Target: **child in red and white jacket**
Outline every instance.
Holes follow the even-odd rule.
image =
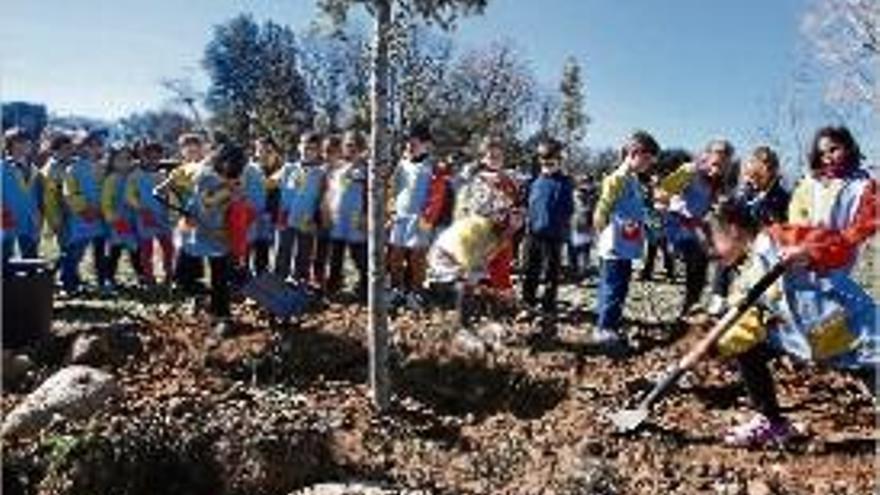
[[[810,170],[795,189],[789,206],[788,223],[771,226],[751,244],[752,258],[764,261],[764,267],[778,259],[785,260],[790,267],[776,291],[771,289],[764,299],[765,304],[744,315],[720,340],[718,345],[721,355],[735,356],[757,415],[747,422],[729,431],[725,438],[727,443],[744,446],[784,443],[795,430],[781,413],[771,372],[768,366],[770,348],[788,353],[800,359],[856,370],[874,387],[873,373],[878,365],[877,304],[849,277],[862,246],[880,228],[880,197],[876,181],[861,166],[861,153],[849,130],[844,127],[824,127],[816,133],[809,159]],[[716,240],[716,251],[723,255],[726,249]]]

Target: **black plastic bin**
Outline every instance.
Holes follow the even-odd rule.
[[[2,294],[3,307],[2,348],[7,349],[17,348],[39,340],[47,336],[51,328],[54,280],[53,271],[47,261],[40,259],[12,259],[3,263]]]

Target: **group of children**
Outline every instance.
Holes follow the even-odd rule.
[[[357,131],[323,138],[315,134],[303,134],[299,148],[300,160],[287,163],[279,146],[268,136],[255,141],[250,157],[244,149],[219,138],[210,147],[201,134],[183,134],[178,141],[180,162],[168,173],[164,147],[154,142],[105,147],[103,136],[95,132],[51,135],[36,154],[31,137],[16,127],[4,132],[4,157],[2,163],[2,250],[4,265],[16,253],[23,258],[37,258],[44,224],[56,240],[60,253],[58,264],[61,289],[65,295],[75,295],[84,288],[79,265],[90,248],[98,285],[105,295],[114,292],[119,259],[126,253],[141,285],[156,284],[154,249],[157,243],[161,250],[163,282],[192,293],[201,291],[205,260],[210,264],[210,310],[222,334],[228,329],[230,286],[236,281],[270,270],[271,252],[276,251],[271,269],[283,277],[292,276],[300,282],[314,285],[317,290],[340,291],[344,281],[343,263],[347,251],[359,273],[356,293],[365,298],[366,284],[366,189],[365,140]]]
[[[880,200],[876,182],[862,166],[862,155],[856,142],[846,127],[825,127],[816,133],[809,156],[810,169],[789,195],[780,184],[778,156],[767,146],[758,147],[746,158],[738,188],[725,194],[718,181],[732,157],[732,147],[724,141],[712,141],[695,163],[687,163],[662,179],[652,198],[640,193],[637,176],[653,166],[659,147],[647,132],[634,133],[624,147],[622,165],[604,179],[594,219],[600,234],[599,316],[595,342],[617,351],[627,346],[620,328],[620,312],[625,301],[632,261],[641,255],[648,201],[665,214],[665,233],[674,250],[683,257],[687,271],[683,312],[689,311],[701,296],[710,254],[718,260],[713,295],[721,301],[715,315],[724,311],[724,302],[736,301],[778,262],[788,266],[785,275],[721,337],[717,345],[718,354],[735,360],[758,415],[729,431],[724,438],[729,444],[750,446],[783,443],[797,432],[781,413],[767,361],[783,352],[797,359],[851,369],[864,379],[875,393],[874,372],[878,363],[877,303],[850,276],[865,242],[876,233],[880,220]]]
[[[536,165],[527,180],[519,180],[505,161],[505,142],[495,135],[483,139],[477,162],[461,170],[433,157],[431,129],[417,124],[408,132],[402,157],[387,180],[386,218],[389,305],[422,308],[438,285],[454,287],[462,326],[473,322],[472,296],[481,292],[513,304],[513,271],[521,249],[521,317],[553,323],[565,245],[577,273],[594,240],[599,261],[596,329],[588,341],[615,355],[626,355],[628,344],[621,320],[635,261],[662,238],[686,268],[682,318],[699,309],[712,261],[717,259],[708,313],[716,316],[775,262],[782,259],[789,267],[785,277],[718,342],[718,354],[735,359],[760,416],[731,432],[727,440],[737,444],[779,442],[793,432],[780,413],[767,363],[773,348],[804,358],[861,368],[874,364],[875,302],[848,276],[864,243],[878,227],[878,187],[863,168],[858,146],[846,127],[826,127],[817,132],[809,158],[810,169],[790,195],[781,184],[779,157],[768,146],[757,147],[745,158],[736,188],[725,184],[734,163],[734,146],[722,139],[711,141],[699,156],[662,175],[655,171],[661,147],[647,131],[634,132],[622,146],[620,164],[603,178],[597,191],[578,186],[563,168],[563,146],[551,137],[540,140]],[[210,147],[199,134],[186,134],[179,139],[180,163],[167,174],[161,165],[166,150],[156,143],[112,147],[106,154],[100,134],[54,135],[48,141],[40,167],[33,161],[29,137],[16,128],[6,132],[2,170],[2,246],[4,263],[16,249],[21,257],[37,257],[44,222],[60,245],[60,281],[65,292],[76,293],[82,286],[78,267],[90,247],[100,286],[112,292],[120,256],[126,253],[141,283],[154,284],[154,244],[161,246],[164,281],[198,292],[206,259],[210,266],[210,311],[222,336],[230,330],[230,287],[235,280],[269,271],[309,286],[329,297],[343,289],[346,252],[357,271],[356,295],[364,301],[367,287],[367,172],[364,137],[355,131],[323,137],[309,132],[300,137],[296,161],[286,161],[284,152],[270,136],[259,137],[249,151],[218,137]]]

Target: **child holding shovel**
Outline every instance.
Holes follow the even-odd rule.
[[[784,259],[791,268],[776,290],[767,295],[765,304],[742,318],[718,343],[719,354],[736,357],[752,401],[759,414],[750,421],[730,431],[724,440],[733,445],[762,445],[785,442],[792,433],[791,425],[780,413],[771,373],[767,365],[769,348],[781,350],[801,359],[854,370],[869,379],[871,389],[875,391],[872,373],[878,364],[876,304],[850,276],[859,250],[866,240],[876,233],[880,220],[880,200],[876,183],[861,166],[861,155],[857,144],[845,127],[827,127],[817,131],[810,156],[810,173],[798,185],[789,208],[789,225],[773,225],[756,238],[737,221],[719,227],[715,244],[721,258],[733,258],[735,253],[752,249],[750,265],[756,268],[744,272],[742,279],[748,284],[749,276],[776,259]]]

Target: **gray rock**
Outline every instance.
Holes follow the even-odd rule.
[[[117,322],[107,325],[95,325],[89,331],[80,333],[75,337],[68,356],[68,361],[73,364],[82,364],[96,366],[108,364],[119,364],[123,362],[125,357],[140,352],[141,348],[141,342],[138,333],[138,326],[129,322]]]
[[[3,437],[18,436],[26,436],[37,432],[49,424],[56,415],[70,419],[88,417],[105,405],[111,399],[122,393],[111,375],[102,371],[85,366],[74,365],[61,369],[50,377],[11,411],[4,420],[0,433]]]
[[[4,389],[13,388],[17,386],[24,377],[34,368],[34,364],[30,358],[24,354],[15,354],[9,351],[4,350],[2,354],[2,380]]]
[[[100,365],[109,361],[111,357],[111,344],[109,334],[104,331],[99,333],[86,333],[78,335],[74,340],[71,346],[69,358],[69,362],[73,364]]]
[[[291,493],[291,495],[429,495],[430,491],[420,490],[394,489],[384,488],[380,486],[372,484],[354,483],[323,483]]]

